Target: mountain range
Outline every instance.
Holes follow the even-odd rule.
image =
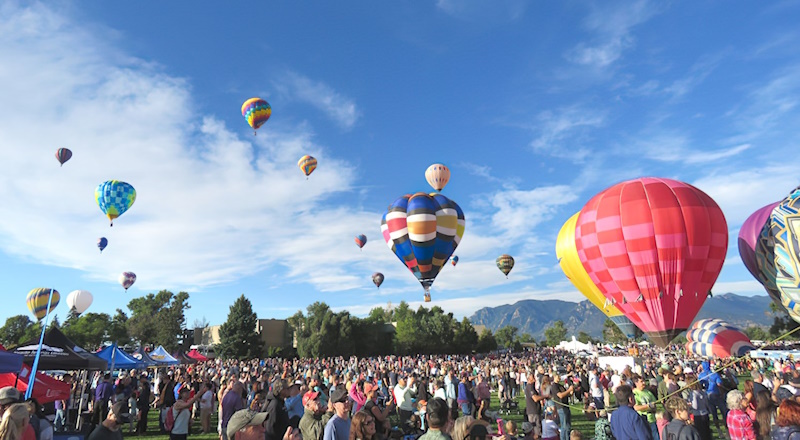
[[[529,333],[539,340],[544,336],[544,330],[559,320],[563,321],[572,336],[582,331],[594,337],[601,337],[606,316],[587,299],[578,303],[558,300],[523,300],[513,304],[481,308],[468,319],[475,325],[483,325],[493,331],[511,324],[518,328],[518,334]],[[714,296],[707,300],[697,315],[697,319],[710,318],[718,318],[742,329],[755,325],[766,327],[772,325],[772,318],[768,313],[771,300],[768,296],[743,296],[731,293],[727,293]]]

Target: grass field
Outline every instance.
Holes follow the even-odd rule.
[[[149,414],[148,430],[147,435],[138,436],[128,432],[128,426],[123,427],[123,437],[143,439],[163,439],[168,438],[168,435],[160,433],[158,428],[157,411],[151,410]],[[587,420],[586,416],[578,409],[572,407],[572,428],[582,432],[585,439],[592,439],[594,436],[594,422]],[[199,421],[194,421],[192,427],[192,432],[188,437],[197,440],[211,440],[220,438],[216,433],[217,419],[216,412],[212,417],[212,433],[204,434],[199,434],[200,428]],[[506,414],[498,415],[505,420],[515,420],[520,431],[518,435],[522,435],[521,428],[525,404],[524,403],[524,395],[518,395],[517,399],[519,406],[519,411],[508,415]],[[715,438],[723,439],[728,438],[726,430],[717,431],[712,422],[712,432]],[[493,394],[492,401],[492,410],[496,410],[501,407],[496,394]],[[393,425],[397,425],[397,420],[393,420]],[[612,395],[612,406],[614,405]],[[721,425],[724,426],[724,420]]]

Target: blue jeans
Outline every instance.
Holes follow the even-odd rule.
[[[560,422],[560,440],[569,440],[571,428],[571,415],[570,410],[571,409],[559,406],[557,410],[558,415]]]
[[[472,415],[471,406],[471,404],[467,402],[465,403],[463,403],[460,405],[462,412],[463,415]]]
[[[717,414],[717,410],[719,409],[719,411],[722,416],[722,424],[726,426],[727,414],[728,410],[726,405],[725,398],[718,391],[714,393],[708,394],[708,401],[710,412],[713,418],[715,426],[719,426],[719,422]]]
[[[62,409],[57,409],[55,414],[54,425],[55,431],[65,431],[66,422],[66,410]]]

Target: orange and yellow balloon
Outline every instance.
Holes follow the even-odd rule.
[[[298,166],[303,172],[307,178],[317,167],[317,160],[313,157],[309,155],[304,155],[306,156],[302,156],[298,162]]]
[[[243,103],[241,110],[243,116],[251,127],[254,129],[254,135],[256,134],[256,130],[262,126],[271,116],[271,106],[267,101],[257,97],[249,99]]]

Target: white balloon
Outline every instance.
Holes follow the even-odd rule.
[[[76,290],[69,293],[66,300],[67,306],[71,309],[75,309],[78,314],[80,314],[87,310],[93,301],[93,297],[91,293],[85,290]]]

